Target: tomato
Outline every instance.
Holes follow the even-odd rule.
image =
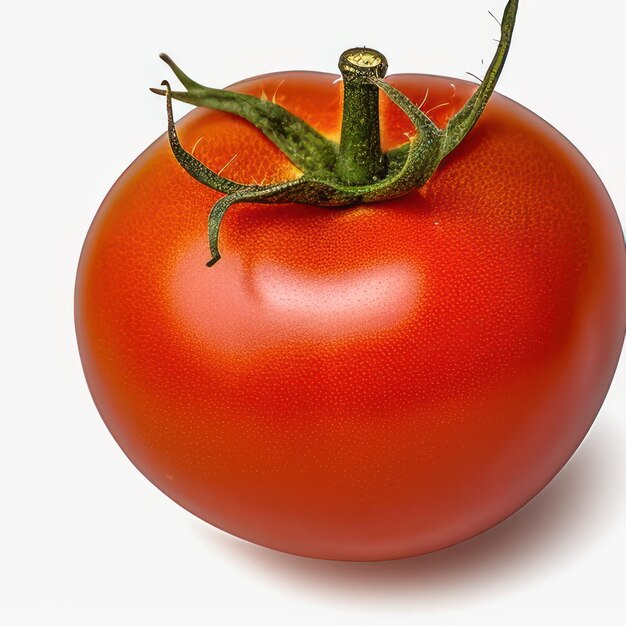
[[[116,441],[144,475],[173,500],[211,524],[250,541],[294,554],[332,559],[373,560],[406,557],[439,549],[478,534],[515,512],[551,480],[581,443],[603,402],[616,367],[626,327],[626,258],[622,233],[609,196],[589,164],[567,140],[540,118],[503,96],[494,96],[476,127],[423,188],[395,200],[336,209],[300,204],[238,204],[226,214],[221,233],[221,261],[207,269],[206,215],[220,195],[189,177],[174,159],[164,136],[147,149],[118,180],[99,210],[83,247],[76,285],[76,328],[84,371],[98,409]],[[180,141],[204,163],[242,182],[271,183],[298,175],[292,164],[251,125],[225,113],[195,109],[179,123]],[[274,99],[330,138],[340,138],[341,86],[331,74],[288,72],[242,81],[233,90]],[[388,80],[418,104],[442,127],[476,89],[464,81],[417,75],[398,75]],[[401,145],[413,128],[399,109],[383,98],[381,114],[384,149]]]

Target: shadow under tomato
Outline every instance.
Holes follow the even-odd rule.
[[[579,450],[556,478],[534,499],[514,515],[495,527],[472,539],[438,552],[410,559],[369,563],[323,561],[284,554],[254,545],[211,530],[211,549],[223,550],[225,557],[238,559],[247,568],[255,568],[263,578],[274,576],[280,584],[325,594],[330,600],[351,602],[357,599],[361,602],[418,605],[463,599],[486,590],[504,589],[553,568],[562,568],[565,563],[576,561],[581,553],[594,546],[594,537],[603,533],[618,507],[615,484],[611,480],[612,469],[618,461],[619,450],[605,418],[601,427],[594,428]],[[197,527],[206,535],[206,526],[202,524]]]

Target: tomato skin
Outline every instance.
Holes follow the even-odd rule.
[[[567,140],[525,108],[496,95],[476,128],[422,190],[393,201],[338,210],[302,205],[236,205],[225,217],[221,237],[222,261],[207,269],[206,218],[218,195],[190,178],[175,161],[163,136],[146,150],[120,178],[103,203],[88,234],[79,265],[76,289],[76,328],[83,367],[93,398],[110,432],[134,464],[164,493],[202,519],[242,538],[290,553],[330,559],[375,560],[414,556],[465,540],[506,518],[534,496],[555,476],[583,439],[603,401],[617,365],[626,326],[626,257],[621,229],[610,198],[592,168]],[[237,154],[223,173],[238,181],[270,183],[297,175],[288,161],[251,126],[226,114],[195,109],[178,124],[181,141],[208,165],[218,170]],[[334,139],[339,135],[341,94],[334,75],[295,72],[258,77],[234,88],[260,96],[261,90]],[[449,102],[431,113],[440,125],[473,93],[469,83],[428,76],[400,75],[388,80],[419,104],[428,88],[431,106]],[[385,149],[406,141],[409,123],[393,105],[382,102]]]

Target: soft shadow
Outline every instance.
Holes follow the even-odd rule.
[[[466,542],[439,552],[411,559],[373,563],[332,562],[291,556],[256,546],[221,533],[210,532],[211,548],[221,549],[228,557],[240,560],[245,567],[256,569],[262,578],[275,577],[280,583],[327,595],[330,600],[391,603],[395,606],[427,604],[455,599],[506,587],[576,560],[579,553],[593,546],[594,536],[600,536],[615,517],[616,486],[611,483],[611,468],[618,462],[619,452],[606,421],[600,427],[594,428],[579,450],[556,478],[533,500],[514,515],[494,528]],[[207,536],[206,526],[197,525],[198,530]]]

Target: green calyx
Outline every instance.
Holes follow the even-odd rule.
[[[444,129],[440,129],[406,96],[383,80],[388,63],[380,52],[365,48],[355,48],[342,53],[339,64],[345,90],[340,144],[326,138],[302,120],[274,102],[248,95],[206,87],[192,80],[166,55],[161,55],[187,91],[172,91],[168,82],[163,80],[164,89],[151,89],[155,93],[166,96],[168,119],[168,135],[172,151],[179,164],[194,178],[203,184],[226,195],[216,202],[209,214],[208,233],[211,260],[206,264],[212,267],[220,258],[218,243],[220,226],[226,210],[234,204],[243,202],[266,203],[296,202],[332,207],[340,207],[395,198],[423,186],[434,173],[442,159],[456,148],[472,129],[482,114],[501,74],[510,47],[519,0],[508,0],[501,25],[501,36],[496,53],[484,79],[472,97]],[[173,118],[172,99],[234,114],[250,122],[281,150],[302,173],[299,178],[281,183],[263,186],[238,183],[222,176],[207,167],[182,147],[178,138]],[[405,144],[385,154],[381,149],[379,115],[379,91],[383,91],[388,98],[406,114],[416,130],[416,135]]]

